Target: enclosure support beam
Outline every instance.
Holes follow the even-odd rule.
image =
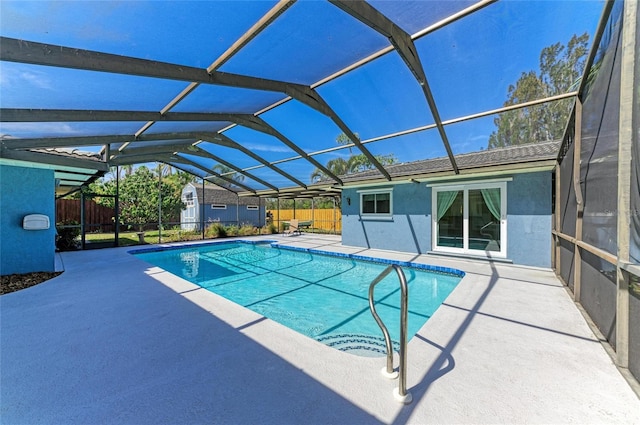
[[[630,250],[631,200],[630,196],[632,168],[632,140],[639,123],[633,123],[633,116],[634,96],[638,96],[635,78],[636,32],[638,28],[638,5],[636,1],[624,1],[622,39],[622,54],[620,90],[619,140],[618,151],[618,202],[617,235],[618,255],[617,276],[616,347],[616,362],[619,367],[628,368],[629,362],[629,332],[630,328],[629,291],[630,276],[628,271],[622,269],[620,263],[628,263],[630,259]]]
[[[576,216],[576,220],[575,233],[576,243],[574,247],[574,300],[580,303],[581,295],[581,271],[582,267],[581,253],[581,249],[578,244],[582,241],[583,215],[584,207],[584,200],[582,194],[582,189],[580,183],[581,168],[580,167],[581,141],[582,109],[582,101],[577,97],[575,107],[575,127],[574,144],[573,167],[573,176],[572,176],[577,209]]]
[[[248,177],[261,184],[272,189],[273,190],[278,191],[277,187],[258,177],[250,173],[219,157],[204,150],[197,146],[192,146],[197,150],[192,152],[190,148],[182,151],[185,153],[205,157],[212,159],[227,167],[232,169],[237,172]]]
[[[216,70],[225,63],[243,47],[247,44],[261,32],[265,29],[279,16],[293,4],[295,0],[291,1],[287,0],[281,0],[255,24],[207,68],[207,71],[211,72]],[[163,116],[172,109],[198,87],[200,84],[196,82],[191,82],[188,86],[163,108],[160,112]],[[136,132],[136,137],[142,134],[147,130],[156,122],[150,119],[141,129]]]
[[[216,136],[211,138],[205,138],[200,142],[196,143],[196,145],[203,142],[208,142],[225,146],[232,147],[238,150],[272,170],[283,176],[301,187],[308,188],[304,183],[277,167],[267,161],[261,157],[223,134],[216,134]]]
[[[215,172],[212,170],[199,164],[184,157],[179,155],[174,156],[178,158],[172,159],[172,160],[177,162],[186,164],[192,166],[201,170],[214,176],[222,179],[233,185],[240,187],[246,190],[255,194],[255,190],[239,182]],[[207,180],[211,178],[211,176],[207,176],[202,179]]]
[[[431,91],[420,59],[416,48],[411,36],[387,17],[369,4],[363,1],[358,1],[330,0],[330,2],[379,33],[387,37],[414,76],[421,87],[435,121],[437,128],[452,166],[455,173],[459,175],[459,172],[455,158],[452,151],[434,99]]]
[[[293,98],[330,118],[352,141],[377,169],[390,181],[390,175],[374,156],[363,146],[355,135],[316,91],[305,85],[254,77],[168,63],[61,46],[21,40],[0,36],[0,60],[38,65],[131,75],[224,86],[283,93]],[[135,136],[139,136],[149,125],[150,121]],[[126,142],[119,149],[124,150],[130,142]]]
[[[561,216],[560,212],[561,198],[561,177],[562,179],[559,162],[556,166],[554,171],[555,175],[555,197],[554,220],[554,229],[557,233],[561,231]],[[554,234],[553,237],[553,247],[554,251],[553,260],[553,267],[557,275],[560,275],[561,269],[560,246],[560,238]]]
[[[0,149],[0,157],[7,159],[12,159],[21,161],[25,161],[39,163],[69,167],[81,168],[105,172],[109,172],[109,165],[105,162],[97,160],[84,159],[80,158],[60,155],[55,155],[42,152],[37,152],[18,150],[4,149]]]
[[[256,116],[251,116],[249,117],[243,117],[236,121],[239,125],[247,127],[252,129],[275,137],[291,149],[300,155],[300,157],[305,159],[319,169],[329,177],[339,184],[343,184],[342,180],[339,178],[327,168],[312,157],[285,136],[270,125],[267,122]]]

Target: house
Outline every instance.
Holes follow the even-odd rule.
[[[182,199],[186,207],[181,213],[181,230],[201,230],[202,222],[206,228],[207,223],[217,222],[226,225],[249,225],[261,228],[265,223],[265,199],[251,196],[241,197],[230,191],[213,184],[206,183],[204,187],[200,184],[189,183],[182,190]]]
[[[470,153],[456,156],[459,174],[455,174],[447,157],[393,165],[387,168],[392,178],[391,182],[384,180],[374,170],[343,177],[345,185],[342,192],[342,243],[346,245],[427,254],[441,254],[493,259],[528,266],[551,267],[552,249],[552,226],[553,172],[561,142],[546,142]]]
[[[0,275],[20,274],[34,272],[51,272],[55,270],[56,210],[55,198],[77,190],[82,186],[98,178],[108,171],[108,166],[100,161],[99,154],[73,149],[36,149],[16,151],[2,150],[0,157],[0,219]],[[34,225],[30,225],[28,217],[36,217],[39,221]],[[1,140],[10,140],[6,136]]]

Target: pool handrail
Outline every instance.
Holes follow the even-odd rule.
[[[382,374],[387,377],[394,379],[399,376],[399,384],[397,389],[394,389],[394,398],[399,401],[405,404],[411,403],[412,397],[410,393],[406,391],[407,333],[408,299],[408,288],[406,278],[400,265],[395,264],[391,264],[382,271],[371,283],[369,287],[369,306],[373,316],[383,333],[385,341],[387,354],[386,367],[382,369]],[[400,328],[399,368],[398,373],[394,373],[393,360],[393,350],[390,336],[386,327],[380,318],[375,308],[373,296],[375,286],[386,277],[390,274],[392,270],[395,270],[400,282],[401,295]]]

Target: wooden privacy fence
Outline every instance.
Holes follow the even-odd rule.
[[[114,220],[115,214],[114,209],[99,205],[94,200],[85,200],[85,214],[86,232],[92,232],[96,231],[103,232],[114,232]],[[67,223],[72,222],[81,223],[81,201],[78,199],[56,199],[56,223]]]
[[[292,209],[280,209],[278,217],[278,210],[268,210],[272,215],[275,224],[279,225],[278,220],[281,222],[295,218],[301,221],[312,221],[311,228],[314,229],[330,232],[341,233],[341,211],[338,209],[296,209],[295,211]]]

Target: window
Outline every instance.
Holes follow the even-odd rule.
[[[456,253],[463,253],[493,257],[506,257],[506,236],[507,232],[506,197],[506,181],[490,181],[477,183],[457,185],[438,185],[433,187],[432,209],[433,237],[433,250]]]
[[[360,191],[360,197],[361,215],[366,216],[371,216],[392,217],[392,189],[384,189],[386,190],[364,191]]]
[[[246,209],[249,210],[258,210],[259,208],[258,206],[254,205],[247,205]]]
[[[184,202],[187,208],[196,206],[195,205],[193,192],[189,192],[185,194],[184,198]]]
[[[184,219],[191,221],[195,219],[195,205],[194,196],[193,192],[189,192],[184,194],[183,201],[185,204],[185,209],[183,215]]]
[[[225,204],[212,204],[211,207],[211,209],[227,209],[227,205]]]

